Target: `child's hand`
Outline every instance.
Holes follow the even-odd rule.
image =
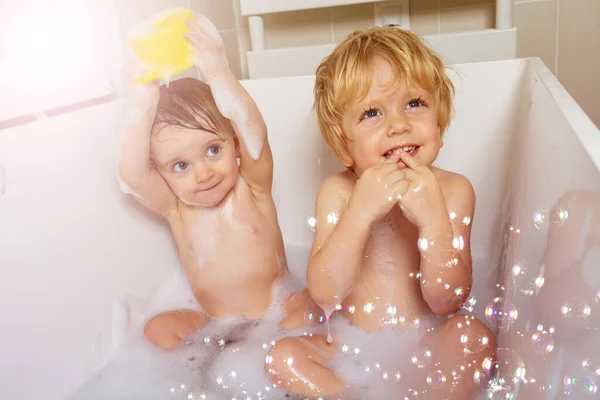
[[[420,228],[438,222],[438,218],[447,216],[444,199],[438,183],[433,173],[428,167],[419,165],[408,153],[400,152],[400,160],[408,167],[401,170],[403,178],[408,184],[408,188],[401,198],[398,203],[406,218],[412,223]]]
[[[351,200],[352,204],[360,214],[368,218],[369,223],[374,221],[386,215],[408,188],[408,182],[404,180],[404,175],[397,164],[400,159],[400,151],[396,150],[388,159],[384,159],[381,163],[365,170],[356,183]]]
[[[216,28],[209,19],[201,15],[196,14],[194,20],[188,19],[187,24],[191,31],[184,36],[189,40],[193,54],[194,54],[196,63],[205,77],[209,81],[216,75],[229,72],[229,68],[228,63],[224,49],[223,41]]]
[[[288,298],[283,305],[283,310],[286,316],[280,324],[281,328],[289,330],[307,326],[315,325],[325,321],[325,315],[323,311],[312,299],[307,289],[306,288],[295,293]]]

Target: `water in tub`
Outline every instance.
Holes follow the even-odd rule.
[[[283,336],[273,321],[282,317],[278,311],[271,310],[266,318],[261,321],[262,327],[243,320],[229,320],[211,324],[201,329],[182,344],[177,350],[169,352],[159,349],[144,338],[141,332],[122,346],[100,372],[89,380],[72,396],[71,400],[102,399],[157,399],[270,399],[295,398],[282,392],[267,380],[262,361],[275,340]],[[373,359],[371,365],[349,368],[344,377],[362,385],[354,394],[345,394],[344,399],[370,398],[369,393],[376,388],[389,387],[389,398],[406,398],[398,396],[399,390],[409,398],[414,395],[405,374],[384,368],[397,360],[397,352],[390,351],[393,346],[382,346],[342,347],[341,351],[355,356],[361,353],[371,353],[382,359]],[[182,272],[171,292],[155,312],[183,307],[194,308],[195,301]],[[286,245],[289,268],[296,287],[302,287],[305,283],[304,277],[309,247]],[[484,299],[487,291],[495,277],[486,276],[474,285],[478,290],[474,290],[463,308],[464,312],[484,319],[483,313],[487,303]],[[412,358],[412,367],[416,369],[424,367],[430,357],[426,352],[416,352],[410,348],[403,348],[406,357]],[[434,374],[426,379],[433,387],[450,378]],[[489,266],[489,259],[474,257],[474,270]],[[487,321],[493,324],[498,316],[493,314]],[[273,306],[279,307],[282,299],[275,299]],[[289,291],[289,287],[278,291],[284,295]],[[291,331],[296,335],[302,335],[306,331]],[[383,335],[377,340],[387,340]],[[349,338],[332,337],[337,340]]]

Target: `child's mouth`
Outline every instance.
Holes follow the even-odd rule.
[[[412,156],[413,155],[417,152],[420,146],[412,145],[408,146],[406,146],[392,149],[385,153],[384,156],[385,158],[389,158],[395,150],[400,150]]]

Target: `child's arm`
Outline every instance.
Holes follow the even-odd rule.
[[[168,219],[172,216],[177,204],[175,196],[168,185],[152,165],[150,158],[150,143],[151,129],[155,118],[159,94],[158,82],[146,85],[139,85],[133,82],[130,77],[125,77],[124,85],[130,109],[125,128],[118,168],[121,189],[125,192],[134,195],[138,201],[150,209]]]
[[[307,285],[312,298],[325,310],[331,310],[349,294],[362,264],[364,249],[369,238],[373,222],[389,212],[396,203],[397,196],[407,189],[396,164],[399,156],[396,152],[386,161],[364,172],[353,188],[341,178],[337,176],[326,180],[319,191],[316,203],[316,216],[317,222],[313,245],[307,271]]]
[[[406,217],[419,228],[419,240],[418,245],[421,256],[420,272],[422,293],[425,300],[434,312],[440,315],[448,315],[458,311],[470,293],[472,281],[470,242],[470,236],[474,213],[475,199],[474,189],[466,178],[458,176],[453,178],[451,191],[444,196],[430,168],[420,166],[408,155],[403,153],[401,159],[409,167],[404,169],[405,178],[410,182],[408,191],[404,194],[399,204]],[[454,218],[450,218],[449,211],[453,213]]]
[[[217,106],[222,115],[229,119],[240,142],[240,173],[252,189],[256,192],[270,195],[271,191],[273,174],[273,160],[270,147],[267,138],[267,130],[266,125],[257,106],[252,98],[229,69],[221,38],[216,28],[207,18],[197,15],[195,21],[187,20],[192,33],[186,34],[196,58],[197,64],[210,86]]]

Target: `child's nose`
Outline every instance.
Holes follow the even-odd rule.
[[[412,128],[407,116],[402,112],[397,113],[397,114],[390,116],[390,120],[388,128],[388,136],[391,136],[401,134],[410,133]]]
[[[197,183],[203,183],[207,182],[211,179],[214,174],[212,170],[208,167],[204,165],[199,165],[194,168],[195,177]]]

